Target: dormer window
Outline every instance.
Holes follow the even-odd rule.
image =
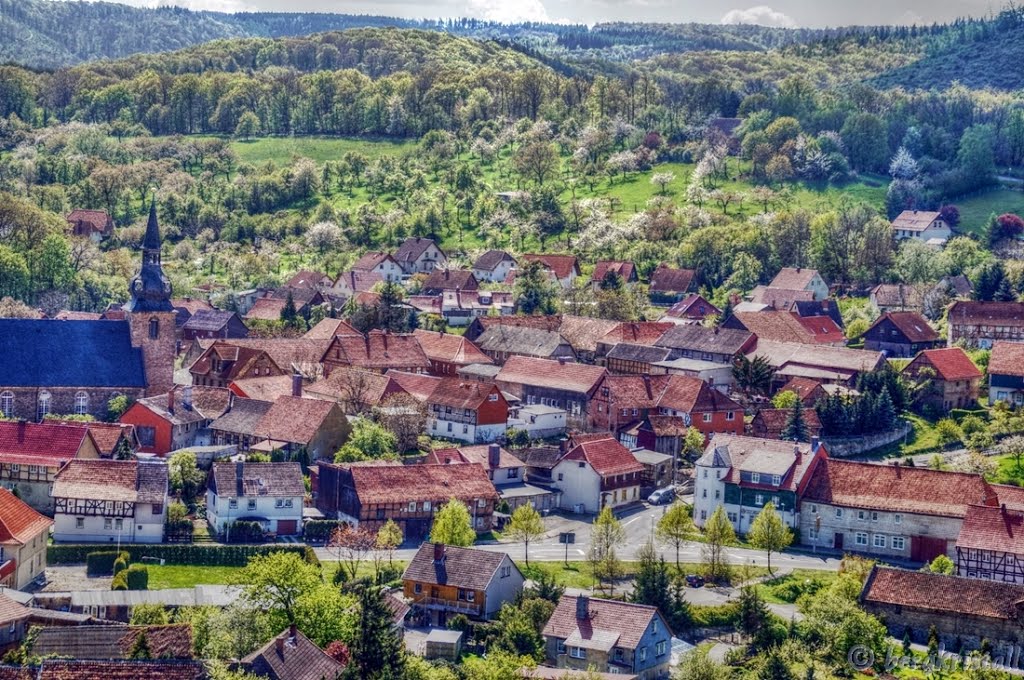
[[[781,476],[779,475],[773,475],[772,478],[772,485],[775,486],[779,486],[781,483]]]
[[[751,472],[750,477],[751,483],[755,484],[760,483],[760,473],[756,472]]]

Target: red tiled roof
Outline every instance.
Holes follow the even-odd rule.
[[[625,283],[635,279],[636,276],[634,263],[630,261],[611,261],[603,260],[595,263],[595,267],[591,279],[594,282],[600,283],[609,272],[613,272],[618,274]]]
[[[575,352],[592,352],[596,351],[599,340],[619,325],[619,323],[611,320],[599,319],[570,315],[563,315],[556,329],[569,344]]]
[[[260,298],[255,301],[253,305],[245,315],[245,319],[252,319],[269,320],[273,321],[280,320],[281,313],[285,306],[287,301],[286,299],[269,298]]]
[[[241,347],[233,343],[216,341],[201,354],[189,368],[189,372],[198,375],[207,375],[216,374],[221,380],[230,381],[246,374],[255,363],[261,359],[265,359],[275,366],[276,372],[280,373],[284,371],[264,350],[248,347]],[[219,371],[214,371],[214,362],[215,358],[222,367]]]
[[[821,382],[810,378],[800,377],[792,377],[778,392],[790,391],[794,392],[801,401],[806,405],[813,405],[813,401],[808,404],[808,399],[814,397],[816,391],[822,386]]]
[[[4,594],[0,593],[0,625],[6,626],[16,621],[26,619],[30,617],[32,613],[28,607],[17,602]]]
[[[43,659],[36,680],[200,680],[207,676],[205,664],[198,661],[162,660],[141,661],[129,660],[106,661],[94,660],[73,660]]]
[[[68,222],[80,222],[88,224],[96,231],[101,232],[105,231],[107,224],[110,220],[108,213],[104,210],[74,209],[66,218]]]
[[[369,292],[378,284],[385,280],[383,276],[376,272],[365,270],[352,270],[341,273],[333,285],[337,287],[343,287],[353,292]]]
[[[975,504],[996,504],[996,493],[980,475],[893,465],[882,465],[827,459],[817,466],[804,494],[804,501],[817,501],[840,506],[951,517],[965,517],[968,506]]]
[[[481,498],[497,500],[498,495],[483,466],[471,463],[466,464],[432,465],[427,464],[406,466],[401,464],[369,465],[349,465],[357,494],[362,504],[406,503],[412,501],[428,500],[443,503],[453,497],[464,501]]]
[[[750,425],[751,429],[756,435],[774,439],[780,438],[792,413],[792,409],[787,408],[783,409],[765,408],[759,410],[754,416]],[[811,436],[816,436],[820,434],[822,427],[820,420],[815,410],[805,408],[802,414],[808,431]]]
[[[110,454],[114,449],[123,436],[130,442],[134,442],[134,425],[123,423],[109,423],[97,421],[84,423],[68,420],[57,420],[53,422],[79,427],[84,425],[89,432],[101,455]]]
[[[580,442],[565,455],[564,460],[585,461],[602,477],[613,476],[643,471],[643,466],[630,451],[615,439],[613,435],[607,434],[597,438],[589,438]]]
[[[664,333],[675,325],[671,322],[622,322],[601,337],[599,341],[601,343],[613,345],[621,342],[626,343],[644,345],[653,345]]]
[[[435,543],[423,542],[419,548],[403,574],[402,579],[415,582],[448,586],[466,589],[484,591],[506,558],[506,553],[488,551],[466,547],[444,546],[445,559],[440,563],[435,562],[434,557]]]
[[[79,459],[68,462],[55,476],[51,495],[55,498],[66,498],[90,500],[106,500],[145,503],[164,502],[168,486],[168,466],[161,462],[153,462],[105,460],[88,460]]]
[[[978,379],[982,377],[982,374],[961,347],[952,347],[923,351],[909,364],[903,370],[912,374],[923,367],[930,366],[936,371],[936,378],[947,381],[957,381]]]
[[[607,372],[603,367],[522,356],[510,356],[496,377],[497,382],[501,382],[559,389],[581,393],[587,393],[594,389]]]
[[[460,335],[416,329],[414,334],[427,358],[432,361],[446,362],[461,366],[477,363],[488,364],[493,363],[492,359],[481,351],[475,344]]]
[[[332,680],[341,677],[344,666],[326,653],[299,631],[293,636],[290,629],[286,630],[240,661],[242,668],[258,677],[285,680]]]
[[[780,342],[813,343],[829,344],[833,341],[823,342],[818,340],[817,333],[806,327],[800,317],[792,312],[772,310],[766,310],[757,312],[735,312],[733,318],[760,340]],[[834,323],[827,317],[813,317],[817,320],[826,318],[831,325],[838,330]],[[839,330],[840,337],[838,341],[842,342],[844,338]],[[827,326],[824,338],[828,338],[828,330]]]
[[[328,317],[323,319],[305,333],[302,337],[306,339],[324,340],[328,340],[339,334],[355,334],[359,332],[348,323],[342,319],[330,318]]]
[[[414,262],[420,258],[431,246],[435,247],[444,255],[437,243],[430,239],[422,237],[410,237],[404,240],[395,252],[393,257],[396,261],[410,263]]]
[[[690,413],[695,413],[733,410],[742,412],[742,407],[729,397],[698,378],[682,375],[670,375],[665,389],[658,402],[659,407]]]
[[[265,376],[233,380],[228,387],[233,393],[243,398],[274,402],[279,397],[292,395],[292,375],[277,375],[275,376]]]
[[[956,301],[952,306],[948,314],[949,324],[996,325],[1012,326],[1016,327],[1024,326],[1024,303],[1013,302]]]
[[[591,639],[595,630],[619,635],[615,646],[630,649],[637,648],[653,617],[658,615],[658,609],[652,606],[595,598],[589,598],[588,608],[589,616],[584,620],[577,619],[577,597],[563,594],[543,631],[544,636],[565,639],[577,632],[584,639]]]
[[[655,292],[661,292],[676,293],[688,291],[695,275],[695,270],[673,268],[663,265],[659,265],[653,273],[650,282],[649,290]]]
[[[262,438],[298,444],[309,444],[321,429],[332,410],[338,408],[334,402],[325,400],[288,396],[283,396],[278,398],[258,422],[252,434]]]
[[[515,264],[515,259],[507,252],[500,250],[488,250],[477,258],[473,265],[473,269],[477,270],[493,272],[502,262],[509,261]]]
[[[768,287],[795,290],[802,290],[807,288],[818,271],[814,269],[800,268],[783,268],[770,283]]]
[[[495,384],[473,380],[468,381],[457,378],[442,378],[437,383],[427,399],[428,404],[444,406],[449,406],[455,409],[465,409],[476,411],[486,402],[492,393],[498,394],[499,402],[503,401],[500,391]]]
[[[485,444],[455,448],[447,448],[435,449],[427,455],[425,463],[433,464],[476,463],[482,465],[485,469],[490,469],[489,452],[490,445]],[[502,447],[499,447],[498,469],[507,468],[521,467],[524,463]]]
[[[873,329],[887,320],[901,332],[909,342],[915,343],[922,342],[933,342],[940,339],[939,334],[930,326],[925,318],[920,313],[909,311],[900,311],[896,312],[886,312],[879,317],[865,333],[865,335]]]
[[[0,462],[4,463],[45,465],[54,467],[74,459],[89,435],[88,429],[81,424],[70,424],[32,423],[6,421],[0,423]]]
[[[921,307],[923,303],[924,291],[921,286],[916,286],[900,283],[902,284],[879,284],[870,290],[876,304],[881,307],[894,307],[917,308]]]
[[[988,365],[988,371],[990,375],[1002,375],[1024,377],[1024,344],[1000,341],[993,344]]]
[[[351,270],[362,271],[371,271],[383,262],[393,259],[389,253],[377,251],[372,251],[364,254],[351,266]]]
[[[827,344],[838,345],[845,344],[846,339],[844,331],[839,327],[831,317],[822,315],[816,316],[795,316],[798,322],[812,337],[814,341],[820,344]]]
[[[702,296],[696,293],[692,293],[687,295],[684,299],[674,304],[666,311],[665,316],[676,318],[684,318],[700,320],[710,316],[721,314],[722,310],[709,302]]]
[[[313,396],[336,400],[343,403],[350,402],[361,405],[378,405],[388,394],[405,392],[404,390],[392,377],[373,372],[347,367],[338,367],[333,369],[328,377],[317,381],[306,389],[306,393]]]
[[[391,370],[387,372],[386,377],[392,380],[406,392],[421,401],[426,402],[440,383],[442,378],[435,376],[398,371]]]
[[[372,329],[367,335],[336,335],[324,355],[324,359],[328,358],[357,368],[380,369],[429,369],[429,362],[416,336],[412,334],[394,334]],[[335,354],[338,350],[342,351],[340,359]]]
[[[46,531],[54,523],[50,518],[43,516],[6,489],[0,487],[0,543],[5,544],[17,543],[24,544],[32,540],[41,533]]]
[[[905,210],[898,215],[891,223],[894,228],[913,231],[923,231],[940,218],[940,213],[931,211]]]
[[[331,280],[329,276],[322,272],[307,270],[300,270],[289,279],[283,286],[287,288],[299,288],[316,289],[322,285],[330,285]]]
[[[1018,605],[1024,597],[1024,585],[1006,583],[984,579],[951,576],[922,571],[910,571],[889,567],[875,566],[868,578],[861,595],[862,602],[870,604],[891,605],[929,611],[944,615],[967,615],[1006,620],[1016,618]],[[937,597],[937,594],[948,594],[948,597]]]
[[[614,405],[610,409],[632,408],[641,409],[656,409],[671,377],[667,375],[607,375],[601,383],[601,387],[609,390],[608,400]]]
[[[976,549],[1024,555],[1024,513],[997,506],[971,505],[967,510],[956,544],[958,548],[969,549]]]
[[[753,303],[765,305],[780,311],[792,311],[796,309],[798,302],[805,302],[814,300],[814,293],[809,290],[796,290],[785,288],[776,288],[769,286],[757,286],[751,292],[751,299]]]
[[[576,256],[568,254],[525,254],[520,258],[524,261],[537,261],[541,262],[554,272],[555,276],[559,279],[566,279],[574,273],[579,273],[579,266]]]
[[[422,290],[427,291],[454,290],[454,289],[465,290],[477,290],[478,284],[472,272],[468,270],[452,269],[435,269],[429,275],[422,285]]]

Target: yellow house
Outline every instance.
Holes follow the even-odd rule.
[[[6,489],[0,487],[0,585],[22,590],[45,571],[47,542],[50,529],[53,523],[51,519],[39,513]]]

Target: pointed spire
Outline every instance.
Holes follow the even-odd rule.
[[[152,198],[146,231],[143,243],[144,250],[160,250],[161,246],[161,241],[157,216],[155,200],[155,193]]]

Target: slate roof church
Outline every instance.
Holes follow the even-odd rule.
[[[39,421],[47,414],[90,414],[105,419],[108,400],[122,394],[135,398],[166,392],[173,384],[173,370],[175,350],[175,311],[171,304],[171,286],[161,267],[161,241],[154,200],[151,206],[143,246],[143,259],[140,271],[130,283],[130,299],[125,306],[125,320],[66,320],[0,319],[0,411],[7,417]]]

